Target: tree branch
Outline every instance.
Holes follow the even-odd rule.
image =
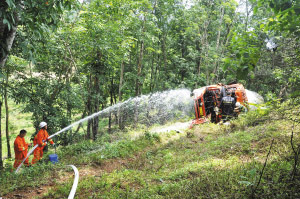
[[[291,141],[291,146],[294,153],[295,155],[297,153],[294,147],[293,141],[293,137],[294,131],[295,122],[294,120],[292,131],[291,138],[290,143]]]
[[[256,191],[261,181],[262,176],[267,163],[268,158],[270,154],[274,140],[274,138],[273,138],[268,152],[264,165],[262,170],[260,176],[259,180],[256,186],[252,191],[252,198],[254,198],[255,191]]]

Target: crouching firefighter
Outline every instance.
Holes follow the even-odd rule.
[[[247,107],[246,107],[239,102],[236,102],[234,111],[236,118],[240,113],[244,113],[248,112]]]
[[[14,143],[15,161],[13,167],[16,168],[21,164],[23,160],[27,155],[28,147],[32,145],[30,142],[29,144],[25,142],[25,138],[27,131],[23,129],[24,130],[21,130],[19,135],[16,138],[14,142]],[[29,162],[28,158],[27,158],[24,163],[25,166],[29,166]]]
[[[34,164],[41,160],[43,156],[43,150],[46,145],[46,142],[50,142],[53,146],[54,144],[54,143],[49,137],[47,130],[47,123],[45,122],[41,122],[39,126],[40,128],[39,132],[37,134],[34,138],[34,142],[33,140],[34,145],[38,144],[38,146],[34,151],[34,158],[32,160],[32,164]]]
[[[220,107],[222,111],[222,117],[223,121],[226,121],[232,118],[234,113],[235,104],[235,100],[232,96],[231,98],[231,94],[228,90],[226,93],[227,96],[223,97],[221,101]]]

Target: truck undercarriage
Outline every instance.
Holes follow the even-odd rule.
[[[242,84],[230,84],[228,85],[219,84],[215,85],[212,85],[200,88],[193,91],[194,100],[195,118],[191,124],[200,124],[206,122],[210,120],[211,122],[216,123],[220,122],[222,118],[222,110],[220,106],[222,98],[226,96],[226,92],[229,92],[236,102],[240,102],[244,106],[248,107],[248,101],[245,90]]]

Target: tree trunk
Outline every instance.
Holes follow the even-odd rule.
[[[245,32],[247,32],[248,22],[249,15],[248,6],[248,0],[246,0],[246,15],[245,28]]]
[[[72,103],[71,105],[70,100],[68,100],[67,103],[67,116],[70,123],[72,123]],[[69,93],[73,92],[71,90],[72,88],[70,84],[70,79],[69,74],[73,73],[72,72],[72,71],[71,67],[70,67],[67,72],[66,79],[66,86],[69,88],[67,89]],[[73,135],[72,135],[73,133],[72,128],[68,131],[70,142],[72,143],[73,141]]]
[[[119,87],[119,103],[123,102],[122,101],[122,89],[123,85],[124,71],[124,61],[122,61],[121,66],[120,78]],[[122,119],[123,121],[121,109],[123,107],[119,106],[118,111],[118,124],[120,129],[123,129]]]
[[[139,55],[137,70],[136,88],[135,91],[136,91],[135,95],[138,96],[141,94],[141,89],[142,83],[141,85],[140,79],[142,71],[143,52],[144,50],[144,42],[142,39],[141,43]],[[135,111],[134,124],[135,128],[138,122],[138,114],[139,116],[138,110],[137,103],[135,106]],[[144,28],[143,26],[143,30],[144,32]]]
[[[157,83],[160,82],[160,70],[161,72],[160,67],[160,55],[158,52],[157,56],[157,60],[154,74],[154,79],[153,90],[154,92],[157,87]]]
[[[2,113],[2,101],[0,101],[0,170],[3,169],[3,165],[2,154],[2,132],[1,127],[2,127],[1,123]]]
[[[99,98],[100,91],[99,86],[99,77],[96,75],[94,78],[94,90],[96,94],[96,98],[93,100],[94,104],[94,111],[92,112],[99,112],[99,105],[100,107]],[[93,139],[96,140],[98,132],[99,121],[99,117],[97,115],[93,120],[93,129],[92,127],[93,133]]]
[[[92,94],[91,90],[92,92],[92,82],[91,75],[89,75],[89,79],[88,92],[89,93],[87,101],[87,107],[88,115],[91,115],[92,113],[92,107],[91,102]],[[91,133],[92,119],[90,119],[89,121],[88,119],[87,131],[87,135],[86,133],[87,139],[89,139],[91,138]]]
[[[136,96],[139,96],[141,93],[141,89],[142,83],[141,85],[140,79],[142,72],[143,52],[144,54],[144,38],[143,40],[145,28],[145,23],[146,19],[144,18],[142,27],[141,42],[140,50],[139,55],[137,68],[137,72],[136,89]]]
[[[208,33],[207,28],[208,30],[209,21],[207,22],[205,22],[205,28],[204,35],[205,35],[204,37],[205,41],[204,39],[205,43],[205,56],[204,61],[206,65],[206,82],[208,86],[210,83],[210,75],[208,66],[209,64],[207,63],[208,55],[209,48],[208,39]]]
[[[4,68],[6,61],[8,57],[8,55],[10,51],[14,40],[16,35],[17,27],[18,26],[12,26],[11,30],[9,31],[7,35],[3,35],[4,40],[0,42],[5,45],[3,48],[5,52],[6,53],[0,52],[0,68]],[[7,28],[6,26],[5,28]]]
[[[196,51],[197,49],[199,56],[198,54],[199,58],[197,60],[196,58],[197,74],[198,78],[200,78],[201,72],[201,58],[202,60],[201,55],[202,51],[201,50],[200,42],[203,41],[203,37],[202,35],[200,40],[200,41],[198,39],[197,41],[196,39]],[[196,80],[195,85],[196,88],[198,88],[198,80]],[[198,28],[199,31],[198,34],[201,35],[201,29],[199,26],[199,30]],[[201,43],[202,47],[203,46],[203,42],[202,42]]]
[[[81,119],[85,118],[86,117],[87,107],[86,105],[85,108],[85,109],[81,117]],[[79,131],[80,127],[82,127],[82,123],[80,123],[77,128],[74,134],[77,134]]]
[[[113,104],[113,83],[114,85],[113,80],[113,73],[111,79],[110,95],[110,106],[114,105]],[[112,113],[110,110],[109,117],[109,125],[108,129],[109,133],[111,132],[112,118]]]
[[[94,118],[93,121],[92,132],[93,130],[93,140],[96,140],[97,138],[98,132],[99,122],[99,118],[98,116]],[[99,108],[100,107],[95,105],[95,109],[96,111],[94,112],[98,112]]]
[[[142,85],[140,81],[140,79],[142,71],[142,66],[143,56],[144,46],[144,42],[142,39],[141,44],[140,50],[138,63],[137,70],[137,74],[136,87],[135,91],[136,89],[136,96],[139,96],[141,93],[141,85]]]
[[[216,48],[217,58],[215,58],[214,67],[214,71],[212,72],[216,75],[213,80],[214,81],[215,81],[217,77],[217,81],[218,79],[217,71],[218,69],[218,57],[221,55],[218,53],[220,40],[221,31],[222,23],[224,15],[224,10],[225,10],[223,6],[221,9],[221,15],[219,23],[219,27],[217,39],[216,44]],[[215,83],[217,83],[216,81]]]
[[[166,79],[169,79],[170,75],[167,68],[167,57],[166,48],[166,44],[165,39],[166,41],[166,35],[163,34],[162,39],[162,45],[163,59],[163,63],[165,74]],[[163,90],[167,89],[166,88],[166,84],[164,80],[163,82],[160,83],[163,83]],[[184,44],[184,39],[183,42]]]
[[[87,131],[87,139],[90,139],[91,137],[91,132],[92,120],[88,120]]]
[[[5,87],[4,94],[5,102],[6,118],[6,131],[7,147],[7,151],[8,149],[7,154],[8,158],[11,158],[11,151],[10,144],[9,129],[9,112],[8,103],[7,94],[8,78],[8,72],[7,75]]]
[[[150,88],[149,89],[151,94],[153,87],[152,86],[153,82],[154,68],[154,52],[152,52],[151,68],[150,79]]]

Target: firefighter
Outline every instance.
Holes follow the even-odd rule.
[[[41,160],[43,156],[43,150],[46,145],[46,142],[50,142],[54,147],[54,142],[50,139],[47,131],[47,123],[45,122],[41,122],[39,125],[40,129],[36,136],[34,138],[34,142],[33,140],[34,145],[38,144],[38,146],[34,151],[34,158],[32,160],[32,164],[34,164]]]
[[[248,111],[246,107],[239,102],[236,102],[234,111],[237,115],[241,113],[246,113]]]
[[[222,118],[224,122],[228,120],[233,117],[235,105],[235,100],[232,96],[231,98],[231,94],[228,90],[226,93],[227,96],[223,97],[221,101],[220,107],[222,111]]]
[[[25,138],[27,131],[23,129],[24,130],[21,130],[19,134],[16,138],[14,142],[14,143],[15,161],[13,167],[16,168],[21,164],[23,160],[27,155],[28,147],[32,145],[30,142],[29,144],[25,142]],[[29,166],[29,162],[28,158],[24,161],[25,166]]]

